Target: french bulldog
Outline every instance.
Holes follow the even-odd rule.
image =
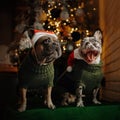
[[[55,106],[52,101],[51,94],[53,86],[54,72],[54,64],[53,66],[54,61],[62,55],[61,47],[57,36],[54,33],[45,31],[35,31],[35,32],[31,40],[32,47],[31,48],[29,51],[29,52],[25,57],[19,68],[18,73],[20,97],[20,105],[18,109],[19,112],[22,112],[26,110],[27,108],[27,92],[29,88],[33,88],[45,87],[46,91],[45,94],[45,98],[44,103],[49,107],[47,108],[54,109],[55,107]]]
[[[102,65],[101,61],[102,45],[102,34],[100,30],[96,30],[98,31],[95,31],[94,35],[90,37],[85,37],[81,42],[81,43],[80,47],[77,48],[69,55],[68,60],[68,65],[66,70],[67,70],[68,77],[74,81],[75,85],[76,102],[76,106],[80,107],[84,106],[83,100],[83,96],[84,97],[88,98],[86,96],[92,95],[93,99],[92,98],[93,103],[97,104],[101,104],[101,102],[97,100],[97,95],[99,91],[101,85],[102,77],[103,79]]]

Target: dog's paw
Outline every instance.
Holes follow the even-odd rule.
[[[46,101],[45,99],[44,103],[47,107],[51,109],[55,109],[55,105],[51,102],[53,101]]]
[[[83,101],[78,101],[76,106],[79,107],[84,107]]]
[[[49,103],[48,106],[48,108],[53,109],[55,109],[55,105],[53,103]]]
[[[62,106],[68,106],[68,103],[63,101],[61,103]]]
[[[101,104],[101,102],[96,99],[93,99],[93,103],[96,104]]]
[[[18,109],[19,112],[24,112],[26,109],[26,104],[21,104],[19,108]]]

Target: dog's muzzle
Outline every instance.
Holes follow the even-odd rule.
[[[94,61],[97,57],[99,55],[99,51],[87,51],[86,53],[82,52],[82,54],[87,61],[90,62]]]
[[[97,40],[93,39],[94,37],[87,39],[83,41],[81,48],[81,53],[84,58],[89,62],[94,62],[92,61],[96,60],[96,58],[100,55],[101,51],[101,45]]]
[[[59,57],[60,55],[61,57],[61,53],[62,54],[60,45],[58,41],[54,41],[50,40],[50,38],[48,38],[47,40],[46,38],[43,42],[44,50],[44,56],[49,56],[53,55],[55,58],[55,59]]]

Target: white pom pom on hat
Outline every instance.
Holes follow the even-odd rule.
[[[49,31],[35,30],[34,29],[34,34],[32,40],[33,45],[36,43],[38,39],[44,36],[49,36],[56,40],[59,38],[54,34],[56,33]]]

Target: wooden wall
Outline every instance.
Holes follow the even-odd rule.
[[[101,29],[102,29],[103,33],[103,51],[102,55],[103,63],[103,68],[105,76],[105,85],[102,90],[101,94],[101,98],[104,100],[110,101],[113,102],[120,102],[120,1],[118,0],[99,0],[99,9],[100,21],[99,21]]]

